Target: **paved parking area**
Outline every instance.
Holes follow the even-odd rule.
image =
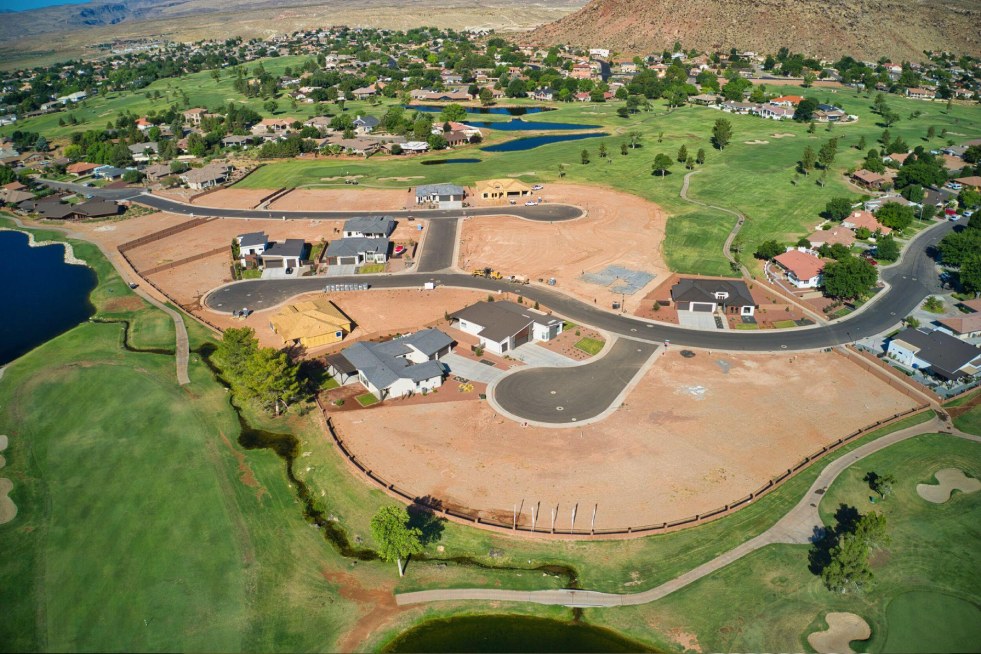
[[[500,378],[507,373],[507,371],[480,363],[457,354],[451,353],[441,358],[440,361],[449,367],[451,376],[459,376],[472,381],[488,384]]]
[[[680,326],[687,328],[703,330],[717,330],[718,328],[715,319],[715,314],[707,312],[678,311],[678,318]]]
[[[545,367],[568,367],[578,362],[560,353],[549,350],[535,343],[527,343],[518,347],[511,351],[510,356],[523,362],[530,366]]]

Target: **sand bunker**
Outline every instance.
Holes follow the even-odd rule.
[[[778,138],[793,137],[796,135],[792,133],[776,133],[771,135],[772,138]]]
[[[827,614],[825,618],[828,625],[828,630],[808,634],[808,643],[820,654],[854,654],[849,644],[855,640],[867,640],[871,635],[871,630],[867,622],[856,614],[844,612],[833,612]]]
[[[393,181],[404,182],[413,180],[418,179],[424,179],[424,176],[405,176],[401,177],[384,177],[378,178],[378,181]]]
[[[928,502],[939,504],[947,502],[955,489],[965,493],[971,493],[981,490],[981,480],[969,477],[962,471],[956,468],[946,468],[939,471],[934,475],[938,484],[918,484],[916,488],[917,493]]]
[[[769,142],[770,141],[756,139],[755,140],[749,141],[745,141],[744,143],[749,145],[753,145],[768,144]]]
[[[8,479],[4,478],[0,478],[0,524],[4,524],[9,522],[15,518],[17,513],[17,508],[13,501],[9,498],[8,494],[13,488],[13,483]]]

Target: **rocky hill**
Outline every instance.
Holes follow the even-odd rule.
[[[545,45],[564,44],[612,48],[619,52],[633,54],[670,49],[677,40],[686,48],[724,52],[734,47],[742,51],[775,52],[784,45],[794,51],[834,59],[844,54],[871,60],[886,56],[897,60],[922,58],[922,51],[938,49],[977,55],[981,49],[981,3],[976,0],[593,0],[580,10],[534,31],[528,37],[529,42]]]

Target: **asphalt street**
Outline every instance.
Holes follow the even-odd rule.
[[[613,313],[566,295],[555,288],[537,284],[518,286],[502,281],[476,277],[459,273],[425,273],[340,277],[330,277],[330,283],[368,283],[373,288],[420,287],[426,282],[492,292],[506,290],[519,292],[533,302],[537,301],[570,320],[623,336],[643,341],[726,351],[769,351],[817,349],[844,344],[884,332],[897,324],[929,295],[941,291],[933,260],[928,251],[956,225],[947,222],[920,233],[909,246],[901,262],[883,271],[883,278],[890,284],[855,315],[827,325],[793,329],[749,331],[703,331],[641,320],[630,316]],[[258,310],[277,305],[300,293],[321,290],[328,281],[324,278],[302,278],[293,280],[247,280],[223,287],[205,297],[208,308],[229,312],[244,307]]]
[[[580,422],[595,417],[613,405],[619,394],[657,349],[656,344],[620,338],[603,357],[584,365],[561,368],[533,368],[521,369],[502,378],[493,389],[494,400],[506,411],[525,420],[549,423],[561,423]]]
[[[429,273],[451,268],[454,264],[453,257],[457,241],[457,232],[459,224],[459,219],[429,221],[426,227],[427,232],[424,238],[422,253],[418,257],[417,271],[424,273]]]
[[[468,207],[460,209],[435,209],[370,211],[285,211],[217,208],[187,204],[148,193],[143,188],[103,189],[70,183],[41,180],[45,184],[53,188],[91,195],[112,200],[130,200],[165,212],[203,217],[215,217],[245,219],[343,219],[367,215],[387,215],[395,218],[442,219],[456,219],[469,216],[513,215],[523,219],[547,222],[565,221],[581,217],[584,211],[580,208],[572,205],[547,203],[533,206],[520,204],[497,207]]]

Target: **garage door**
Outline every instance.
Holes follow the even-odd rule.
[[[350,257],[338,257],[338,265],[357,265],[357,256],[352,256]]]
[[[711,303],[705,303],[691,302],[691,311],[704,312],[713,312],[715,308],[715,305]]]
[[[529,325],[520,331],[515,335],[514,342],[515,348],[523,344],[528,343],[531,339],[531,326]]]

